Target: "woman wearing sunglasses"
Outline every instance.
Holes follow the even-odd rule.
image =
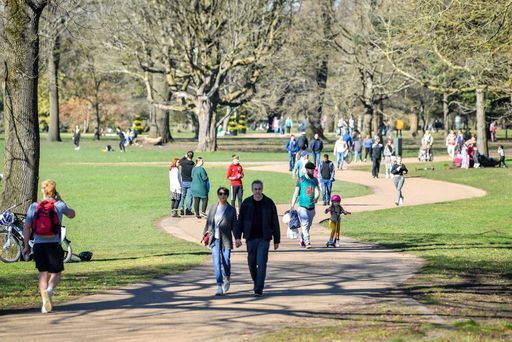
[[[229,191],[226,187],[219,187],[217,191],[218,203],[212,205],[207,216],[207,219],[203,234],[209,234],[209,246],[211,249],[214,269],[217,285],[215,295],[222,295],[228,292],[230,285],[231,266],[230,261],[231,250],[233,249],[233,231],[237,221],[236,209],[228,203]]]

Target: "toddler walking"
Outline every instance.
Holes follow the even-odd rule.
[[[331,204],[326,210],[325,208],[325,213],[330,213],[329,226],[331,230],[330,238],[326,244],[327,247],[340,247],[339,243],[340,235],[341,214],[348,215],[352,213],[347,211],[340,205],[341,199],[341,195],[332,195],[331,200]]]

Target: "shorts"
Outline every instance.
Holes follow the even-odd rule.
[[[58,273],[64,271],[64,252],[60,244],[61,243],[36,243],[33,248],[34,259],[36,264],[36,268],[41,272]]]

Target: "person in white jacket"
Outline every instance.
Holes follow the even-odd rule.
[[[344,140],[342,135],[341,135],[334,145],[334,149],[333,152],[336,157],[337,161],[337,169],[342,171],[343,167],[345,158],[348,151],[348,146],[346,141]]]
[[[181,173],[179,169],[180,162],[179,158],[175,157],[169,167],[170,193],[171,191],[171,217],[179,217],[178,210],[179,205],[181,197],[181,192],[182,184]]]

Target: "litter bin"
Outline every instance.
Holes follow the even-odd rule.
[[[395,137],[394,140],[394,147],[395,155],[398,156],[402,156],[402,137]]]

